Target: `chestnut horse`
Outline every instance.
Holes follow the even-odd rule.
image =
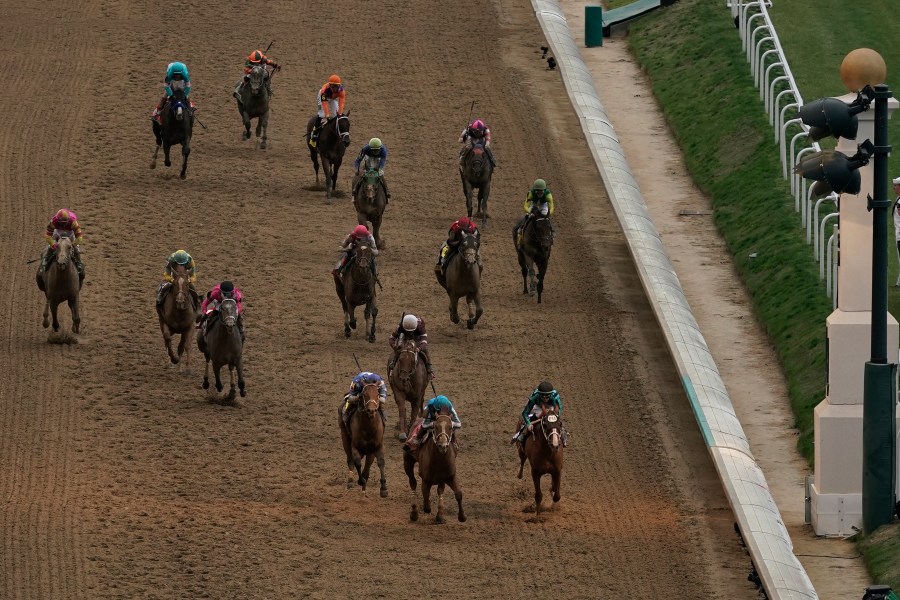
[[[406,440],[411,426],[422,410],[428,378],[424,357],[420,357],[418,346],[414,338],[404,336],[397,362],[389,374],[389,381],[398,409],[399,418],[397,425],[400,441]],[[411,406],[409,418],[407,421],[406,406],[407,401]]]
[[[462,503],[463,493],[457,480],[455,463],[456,448],[453,442],[453,431],[451,418],[446,409],[435,417],[432,430],[419,448],[411,452],[404,445],[404,469],[408,477],[413,499],[410,515],[410,521],[418,521],[418,507],[417,484],[414,472],[415,463],[418,462],[419,477],[422,481],[423,512],[431,514],[430,494],[432,486],[437,485],[438,505],[434,523],[441,524],[445,522],[443,511],[443,495],[445,486],[449,486],[454,493],[458,506],[458,519],[461,523],[466,521]]]
[[[374,269],[374,256],[371,248],[367,245],[361,245],[356,248],[355,255],[339,279],[335,278],[335,287],[343,309],[345,322],[344,331],[345,337],[349,338],[351,334],[351,329],[355,329],[357,325],[354,309],[358,306],[365,305],[366,333],[367,341],[375,342],[375,327],[378,310],[376,300],[376,279]]]
[[[562,442],[563,422],[555,409],[542,411],[539,419],[533,421],[529,427],[530,433],[523,444],[518,443],[518,450],[521,463],[518,478],[523,479],[524,464],[527,458],[530,465],[535,492],[535,508],[536,516],[540,518],[542,495],[540,478],[545,474],[551,474],[551,489],[554,505],[560,500],[560,488],[563,463],[564,448]],[[520,427],[522,423],[520,418]]]
[[[43,313],[43,327],[47,329],[51,325],[50,317],[52,313],[52,329],[54,333],[59,332],[58,307],[62,302],[67,302],[72,316],[72,333],[79,333],[81,320],[79,306],[79,296],[81,284],[74,257],[77,250],[72,240],[67,237],[61,237],[58,241],[54,250],[46,250],[55,253],[55,257],[43,273],[39,273],[37,280],[38,286],[45,294],[46,301]]]
[[[165,346],[172,364],[178,364],[184,353],[187,373],[191,373],[190,352],[190,346],[195,329],[194,325],[199,305],[199,300],[196,292],[188,283],[188,277],[184,265],[178,265],[175,274],[175,279],[164,293],[163,302],[156,307]],[[173,347],[173,337],[176,333],[180,335],[177,353]]]
[[[388,497],[383,446],[385,424],[379,409],[380,401],[377,384],[369,383],[364,386],[357,402],[357,407],[350,418],[349,430],[344,426],[341,407],[338,411],[338,423],[349,469],[347,483],[347,489],[353,488],[354,482],[354,469],[357,484],[361,486],[364,494],[366,494],[366,487],[373,459],[377,460],[380,473],[380,497]],[[365,465],[360,464],[364,455]]]

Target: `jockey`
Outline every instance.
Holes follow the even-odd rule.
[[[416,344],[426,363],[426,370],[432,380],[434,377],[434,370],[431,362],[425,325],[424,320],[412,314],[404,314],[403,318],[395,331],[391,333],[389,340],[389,344],[394,352],[388,364],[388,372],[391,372],[399,357],[401,349],[402,343],[406,338],[411,337],[415,340]]]
[[[562,401],[560,396],[551,383],[547,381],[542,381],[537,388],[533,391],[526,404],[522,412],[522,417],[523,425],[519,432],[513,436],[512,443],[521,442],[523,444],[530,431],[530,426],[532,422],[532,418],[541,414],[542,410],[542,405],[549,404],[555,406],[557,415],[561,416],[562,410]],[[563,432],[562,439],[564,448],[568,446],[568,433],[563,427]]]
[[[480,266],[480,232],[474,222],[468,217],[464,216],[452,223],[449,229],[448,238],[442,247],[435,267],[435,271],[444,276],[446,266],[453,254],[458,248],[461,241],[461,232],[465,231],[467,233],[475,236],[479,246],[478,262]]]
[[[461,422],[456,411],[452,403],[446,396],[438,395],[427,402],[422,411],[423,420],[420,427],[415,427],[407,443],[408,447],[413,450],[420,445],[427,434],[433,427],[435,418],[444,410],[448,410],[451,418],[453,430],[461,428]]]
[[[534,216],[539,215],[547,217],[553,214],[555,206],[553,196],[544,179],[536,179],[527,193],[523,208],[526,214],[517,224],[518,238],[518,243],[521,244],[524,227],[528,220]],[[551,221],[551,230],[555,235],[555,229]]]
[[[334,73],[324,85],[319,90],[316,101],[319,120],[314,127],[310,137],[309,144],[312,148],[316,147],[318,137],[321,130],[330,118],[343,114],[346,96],[345,89],[339,76]]]
[[[244,339],[243,310],[242,304],[243,296],[241,291],[233,285],[232,281],[224,281],[215,286],[208,292],[201,305],[199,318],[201,327],[210,316],[217,311],[219,303],[226,299],[231,299],[235,301],[237,306],[237,323],[243,343]]]
[[[272,67],[272,72],[279,71],[281,67],[276,63],[265,56],[263,52],[259,50],[255,50],[245,59],[244,70],[244,74],[241,80],[238,81],[234,93],[235,97],[240,101],[240,90],[243,85],[249,81],[249,75],[254,67],[260,65]],[[270,95],[272,92],[270,82],[270,72],[267,70],[265,81],[266,87]]]
[[[165,269],[163,276],[164,282],[159,286],[157,294],[157,305],[162,304],[165,292],[174,281],[175,272],[179,266],[185,267],[188,277],[188,282],[191,289],[193,289],[193,284],[196,283],[196,268],[193,258],[185,250],[180,249],[170,255],[167,259]]]
[[[82,231],[76,215],[73,211],[63,208],[57,211],[51,218],[46,228],[45,238],[48,245],[43,252],[39,272],[44,272],[51,262],[58,240],[63,237],[71,239],[75,245],[75,250],[73,258],[79,277],[80,283],[84,278],[84,266],[81,260],[79,245],[83,243]]]
[[[378,256],[378,251],[373,236],[365,225],[357,225],[344,239],[339,249],[343,254],[333,269],[332,273],[335,278],[339,278],[345,267],[346,267],[354,253],[355,248],[360,244],[369,246],[372,250],[373,256]],[[373,260],[372,270],[377,278],[377,269]]]
[[[364,175],[365,166],[364,164],[366,157],[379,157],[378,169],[379,173],[379,180],[384,190],[386,199],[390,199],[390,193],[387,187],[384,177],[384,169],[386,162],[388,152],[386,147],[379,138],[373,137],[361,150],[354,162],[354,168],[356,172],[360,177],[353,191],[354,196],[363,182],[361,176]]]
[[[482,142],[492,167],[497,167],[490,147],[491,139],[491,131],[481,119],[474,119],[462,132],[458,140],[463,146],[460,151],[460,164],[462,164],[463,159],[475,143]]]
[[[184,96],[187,100],[191,109],[195,109],[195,104],[188,97],[191,90],[189,71],[186,65],[181,62],[173,62],[168,65],[166,75],[164,81],[166,85],[164,93],[161,99],[151,115],[151,119],[162,125],[162,117],[161,113],[167,101],[174,95],[170,84],[174,81],[184,81],[185,85],[184,92]]]
[[[387,387],[382,377],[376,373],[368,372],[361,372],[352,379],[350,388],[348,392],[345,396],[341,411],[341,414],[344,425],[349,431],[349,421],[352,414],[356,408],[358,399],[364,388],[367,384],[374,384],[378,386],[379,406],[378,411],[384,419],[383,407],[387,394]]]

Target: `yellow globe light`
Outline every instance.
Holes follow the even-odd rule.
[[[840,77],[847,89],[851,92],[856,93],[868,84],[872,86],[886,82],[886,63],[880,54],[874,50],[867,48],[860,48],[852,51],[846,55],[840,66]]]

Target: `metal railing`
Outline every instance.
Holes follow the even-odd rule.
[[[808,127],[798,118],[787,118],[791,111],[796,112],[804,103],[768,11],[772,0],[725,0],[735,21],[755,85],[760,91],[760,98],[774,131],[774,142],[778,144],[783,178],[789,180],[791,193],[794,198],[795,211],[800,213],[801,226],[807,229],[806,242],[812,244],[815,260],[820,263],[820,279],[826,280],[826,293],[837,302],[837,276],[832,274],[837,272],[840,243],[837,213],[830,214],[819,222],[819,208],[822,202],[838,200],[835,194],[814,201],[806,180],[793,172],[793,168],[803,156],[821,149],[818,143],[808,141]],[[824,224],[833,220],[834,251],[826,253],[826,248],[831,242],[827,239]]]

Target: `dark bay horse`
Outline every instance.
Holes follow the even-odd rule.
[[[378,159],[373,157],[366,157],[364,172],[362,176],[356,175],[354,181],[354,207],[357,212],[358,224],[367,225],[367,221],[371,223],[370,232],[371,230],[377,247],[383,249],[383,241],[380,235],[380,228],[387,201],[384,189],[379,178]]]
[[[541,477],[545,474],[551,474],[551,489],[554,505],[560,500],[560,489],[563,464],[564,447],[562,443],[563,425],[561,417],[557,415],[555,409],[542,412],[538,420],[533,421],[530,428],[531,432],[523,444],[519,443],[518,448],[520,463],[519,480],[523,477],[524,464],[527,458],[529,463],[535,491],[535,507],[536,517],[540,517],[542,499],[543,495],[541,489]],[[520,418],[520,427],[522,423]]]
[[[474,189],[478,188],[478,203],[475,217],[481,217],[481,226],[486,228],[488,220],[488,201],[490,193],[493,168],[482,143],[477,143],[465,153],[459,169],[464,193],[466,198],[467,216],[473,218],[473,197]]]
[[[195,329],[194,325],[199,305],[199,299],[196,292],[188,283],[188,277],[184,265],[178,265],[173,282],[168,287],[163,298],[162,304],[158,304],[156,308],[165,346],[172,364],[178,364],[184,353],[187,373],[191,373],[190,352],[190,346]],[[173,347],[173,338],[176,334],[181,335],[177,350],[177,355]]]
[[[462,231],[459,247],[447,264],[444,279],[444,286],[449,297],[450,320],[457,325],[460,321],[457,308],[459,298],[465,297],[468,308],[468,317],[466,324],[468,329],[473,330],[483,312],[481,301],[481,274],[482,268],[478,261],[478,240],[475,235]],[[440,282],[440,274],[436,273]]]
[[[374,270],[374,256],[371,248],[366,245],[360,245],[356,247],[355,256],[345,268],[339,279],[335,277],[335,287],[343,309],[345,322],[344,331],[345,337],[350,337],[351,329],[355,329],[357,325],[355,314],[355,307],[365,305],[366,335],[369,342],[375,342],[375,330],[378,311],[376,300],[376,280]]]
[[[267,149],[267,128],[270,111],[270,96],[266,81],[269,77],[268,71],[264,65],[255,65],[249,74],[249,82],[244,84],[240,89],[240,96],[237,100],[237,107],[242,119],[245,130],[243,134],[243,140],[250,140],[251,119],[258,119],[255,133],[261,149]]]
[[[72,240],[66,237],[58,239],[54,253],[54,259],[43,273],[38,275],[38,286],[45,294],[46,299],[42,324],[45,329],[50,326],[50,316],[52,312],[52,332],[57,333],[60,329],[60,324],[58,318],[58,306],[63,302],[67,302],[72,316],[72,332],[78,334],[80,330],[79,292],[81,287],[81,283],[74,259],[74,255],[77,251]]]
[[[449,486],[453,492],[458,505],[458,519],[461,523],[466,521],[462,503],[463,493],[456,477],[456,448],[452,442],[453,434],[451,417],[445,410],[434,419],[433,428],[427,438],[414,453],[404,449],[404,470],[408,477],[413,500],[410,516],[411,521],[418,521],[418,505],[417,484],[413,466],[418,462],[418,472],[422,482],[423,512],[430,514],[431,510],[430,494],[432,486],[437,485],[438,507],[434,522],[439,525],[445,522],[443,511],[443,495],[445,486]]]
[[[162,112],[162,126],[154,120],[152,125],[157,147],[154,153],[150,168],[155,169],[159,150],[162,145],[164,152],[164,163],[166,167],[171,166],[170,149],[173,145],[181,144],[183,161],[180,175],[180,179],[185,179],[189,155],[191,151],[190,144],[194,117],[184,93],[185,86],[183,81],[173,81],[170,85],[174,96],[167,102]]]
[[[378,385],[373,383],[365,385],[359,396],[357,407],[350,419],[349,430],[344,426],[341,407],[338,411],[338,423],[349,469],[347,483],[347,489],[353,488],[354,482],[354,470],[357,484],[361,486],[364,494],[366,494],[366,487],[373,459],[376,459],[380,472],[380,497],[387,497],[388,493],[386,483],[383,444],[385,426],[379,408]],[[363,455],[365,459],[365,466],[361,465]]]
[[[243,342],[237,323],[238,316],[236,302],[232,299],[224,299],[218,306],[217,310],[218,314],[210,317],[205,334],[198,336],[198,347],[205,357],[206,361],[206,368],[202,385],[203,389],[209,389],[209,370],[211,361],[215,377],[215,388],[217,393],[221,394],[223,387],[220,376],[220,370],[222,366],[227,365],[230,373],[230,392],[224,399],[218,398],[227,402],[233,401],[235,397],[235,369],[238,376],[238,385],[241,397],[246,396],[245,382],[243,374],[242,359],[242,352]]]
[[[325,182],[326,202],[330,204],[332,192],[336,189],[337,177],[346,149],[351,144],[349,112],[330,118],[319,134],[316,148],[309,147],[311,159],[314,165],[317,185],[319,180],[319,160],[321,159]],[[308,120],[306,140],[309,141],[313,129],[319,117],[315,116]]]
[[[402,343],[400,353],[394,366],[389,375],[389,381],[398,409],[398,421],[397,426],[400,441],[406,440],[411,426],[422,410],[426,388],[429,380],[426,368],[426,361],[420,355],[418,346],[414,338],[405,337]],[[410,403],[410,414],[407,420],[406,403]]]
[[[523,279],[523,294],[533,295],[537,290],[537,302],[542,303],[543,284],[549,262],[553,241],[552,225],[549,217],[533,215],[525,220],[521,246],[518,242],[518,225],[513,231],[513,238]]]

